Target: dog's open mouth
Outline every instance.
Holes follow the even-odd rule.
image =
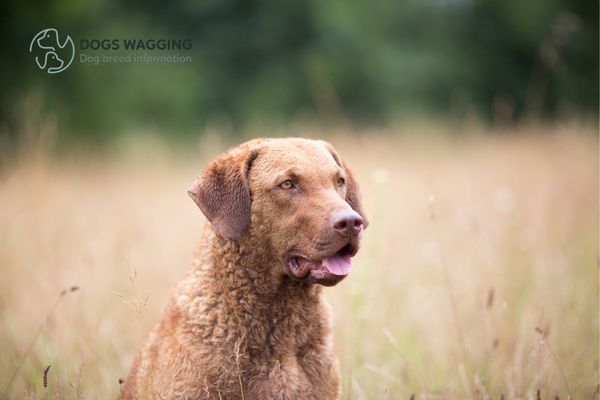
[[[294,256],[289,259],[288,264],[288,269],[289,273],[293,278],[301,280],[307,280],[313,283],[318,283],[327,286],[335,285],[350,273],[352,269],[352,261],[351,257],[355,255],[357,250],[354,246],[348,244],[335,253],[320,260],[314,260],[301,256]]]

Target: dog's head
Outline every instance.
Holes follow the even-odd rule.
[[[254,240],[249,246],[263,246],[281,268],[276,267],[272,273],[286,275],[293,279],[331,286],[342,280],[352,269],[351,258],[357,253],[361,234],[368,224],[361,206],[358,186],[350,171],[337,154],[331,145],[323,141],[293,138],[289,139],[257,139],[243,144],[224,153],[207,166],[189,190],[190,195],[220,236],[236,242]]]

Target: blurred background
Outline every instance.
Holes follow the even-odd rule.
[[[3,62],[0,67],[1,102],[0,107],[0,134],[13,143],[33,116],[55,127],[55,142],[102,142],[132,130],[150,130],[171,139],[196,137],[211,125],[236,134],[248,129],[285,129],[291,124],[347,122],[356,127],[387,124],[408,120],[437,118],[459,123],[473,117],[489,123],[514,123],[529,118],[549,119],[596,118],[598,111],[598,2],[585,0],[554,0],[526,2],[515,0],[338,1],[316,1],[280,2],[231,0],[200,2],[178,0],[170,2],[129,0],[124,2],[91,0],[83,3],[64,1],[26,2],[7,0],[0,7]],[[191,38],[193,62],[181,64],[140,63],[92,65],[78,62],[80,50],[68,72],[52,75],[42,74],[26,50],[35,33],[46,27],[56,27],[62,35],[70,34],[78,48],[80,39],[151,38]],[[84,53],[108,53],[101,50]]]
[[[159,317],[172,288],[189,267],[206,221],[185,192],[204,165],[226,148],[256,136],[299,136],[329,140],[351,167],[359,180],[370,224],[352,274],[338,286],[324,290],[336,314],[335,341],[342,373],[344,399],[599,399],[598,208],[599,8],[598,1],[544,0],[298,1],[294,2],[155,0],[28,1],[6,0],[0,3],[0,308],[0,399],[115,399],[137,350]],[[191,56],[191,62],[81,63],[80,55],[128,55],[128,50],[80,49],[82,39],[191,39],[192,49],[178,51],[146,50],[134,54]],[[32,38],[44,28],[57,28],[61,40],[70,34],[75,44],[75,58],[69,69],[55,75],[39,69],[28,49]]]

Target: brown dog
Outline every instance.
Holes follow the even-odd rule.
[[[337,399],[340,395],[339,372],[333,348],[329,308],[321,294],[321,285],[332,286],[342,280],[351,270],[351,258],[358,251],[360,233],[368,225],[360,204],[358,187],[350,172],[327,142],[293,138],[289,139],[255,139],[228,151],[209,164],[189,190],[190,195],[210,222],[193,269],[177,286],[161,321],[153,330],[133,365],[122,392],[122,399]]]

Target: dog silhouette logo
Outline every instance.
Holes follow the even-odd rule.
[[[45,71],[49,74],[57,74],[67,69],[71,64],[74,58],[75,53],[75,49],[73,41],[69,35],[61,42],[59,34],[57,30],[53,28],[47,28],[37,33],[31,41],[29,51],[35,55],[35,62],[40,69]]]

